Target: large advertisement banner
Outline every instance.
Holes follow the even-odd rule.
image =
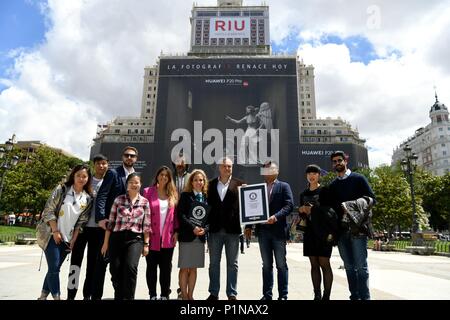
[[[210,23],[210,38],[250,38],[250,18],[241,18],[221,17],[219,18],[211,18]]]

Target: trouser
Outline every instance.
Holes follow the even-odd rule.
[[[225,248],[227,272],[227,278],[226,293],[228,297],[233,296],[237,296],[238,259],[239,253],[239,234],[232,234],[226,233],[223,229],[218,232],[213,233],[209,233],[208,239],[209,253],[210,258],[209,275],[210,282],[208,291],[213,295],[217,297],[219,296],[220,286],[220,263],[222,255],[222,250],[224,246]]]
[[[111,234],[109,246],[110,266],[110,270],[113,286],[115,291],[114,296],[115,300],[133,300],[135,293],[139,260],[143,249],[143,242],[142,235],[126,230],[128,231],[112,232]]]
[[[64,242],[58,244],[54,241],[53,237],[51,237],[47,246],[46,250],[44,251],[48,265],[48,271],[44,280],[42,291],[44,293],[51,293],[53,297],[60,296],[60,281],[59,277],[60,269],[67,255],[70,251],[68,244]]]
[[[103,244],[105,231],[101,228],[97,227],[86,227],[79,235],[72,250],[70,272],[69,270],[68,291],[68,299],[71,300],[75,299],[79,285],[79,278],[81,271],[81,267],[84,256],[86,245],[88,249],[87,256],[86,276],[83,287],[83,295],[84,299],[100,300],[102,298],[106,269],[107,265],[106,260],[101,254],[101,248]]]
[[[338,242],[338,247],[340,255],[344,263],[347,277],[349,290],[351,294],[350,299],[353,300],[370,300],[369,279],[369,273],[367,259],[367,245],[368,239],[366,235],[354,236],[348,232],[341,235]]]
[[[288,295],[288,267],[286,259],[286,239],[281,239],[275,236],[269,231],[261,230],[258,235],[258,239],[263,265],[263,296],[267,299],[272,300],[272,291],[274,282],[273,271],[273,264],[274,256],[277,270],[277,278],[279,299],[285,299]]]
[[[170,288],[171,278],[172,264],[172,260],[174,248],[161,248],[160,251],[156,251],[150,250],[146,258],[147,265],[146,274],[146,279],[150,297],[157,296],[157,269],[159,264],[159,268],[160,274],[159,279],[161,290],[161,297],[169,297],[171,292]]]

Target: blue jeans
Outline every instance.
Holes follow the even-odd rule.
[[[367,245],[368,241],[367,236],[353,236],[349,233],[341,234],[338,244],[339,253],[343,261],[347,276],[348,284],[351,295],[350,300],[370,300],[369,283],[369,274],[367,260]]]
[[[218,297],[220,289],[220,265],[223,247],[225,246],[225,250],[227,266],[227,278],[226,293],[228,297],[237,295],[238,258],[239,254],[239,234],[232,234],[226,233],[223,229],[218,232],[208,234],[208,241],[210,261],[209,272],[209,277],[210,281],[208,290],[210,294]]]
[[[58,246],[54,240],[52,236],[45,251],[46,258],[48,265],[48,271],[44,280],[42,291],[46,293],[51,293],[53,297],[60,295],[60,281],[59,276],[60,268],[69,252],[68,249],[68,245],[62,241]]]
[[[263,264],[262,274],[263,273],[263,297],[271,301],[272,297],[272,292],[274,280],[273,279],[273,258],[275,255],[275,259],[277,271],[278,293],[280,298],[287,298],[288,294],[288,268],[286,258],[286,239],[280,239],[269,232],[264,230],[260,230],[258,237],[259,246]]]

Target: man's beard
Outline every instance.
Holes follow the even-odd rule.
[[[134,166],[133,162],[131,165],[129,165],[125,162],[122,164],[127,168],[133,168],[133,164]]]
[[[345,172],[346,170],[345,171],[345,166],[339,165],[337,167],[336,165],[335,171],[341,173],[341,172]]]

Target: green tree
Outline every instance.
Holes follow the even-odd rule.
[[[444,230],[449,228],[450,218],[450,172],[445,175],[440,177],[438,176],[434,176],[430,174],[421,176],[421,188],[420,192],[422,192],[423,204],[424,209],[429,213],[430,226],[435,230]]]
[[[373,210],[373,223],[376,230],[389,232],[391,234],[398,229],[404,230],[410,228],[412,224],[412,213],[410,191],[408,183],[398,171],[387,165],[383,165],[374,169],[371,184],[373,190],[376,196],[377,202]]]
[[[60,154],[52,149],[47,147],[41,147],[31,157],[28,162],[18,164],[14,170],[10,170],[5,177],[5,186],[0,205],[3,210],[18,212],[25,210],[25,209],[38,214],[43,208],[52,191],[58,183],[62,182],[72,167],[81,162],[81,160],[76,158],[70,157]]]

